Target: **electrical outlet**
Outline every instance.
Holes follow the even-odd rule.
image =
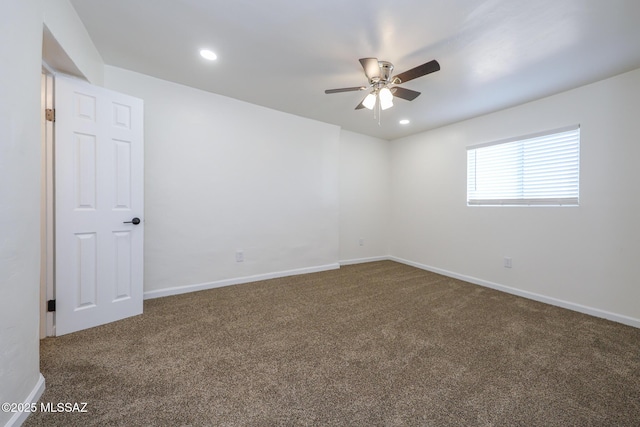
[[[512,258],[510,257],[504,257],[504,267],[507,268],[512,268]]]
[[[239,249],[241,250],[236,250],[236,262],[244,262],[244,254],[243,250]]]
[[[364,240],[365,239],[361,238],[359,240],[359,246],[364,246]]]

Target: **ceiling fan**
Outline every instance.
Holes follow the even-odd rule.
[[[401,84],[414,79],[440,70],[440,64],[435,60],[433,60],[394,76],[390,76],[394,68],[392,63],[385,61],[380,61],[376,58],[363,58],[359,60],[363,68],[369,83],[368,86],[362,86],[324,90],[328,94],[371,89],[371,91],[355,109],[358,110],[364,108],[372,110],[378,101],[379,108],[384,110],[393,106],[393,96],[410,101],[420,95],[420,92],[404,88],[396,85]]]

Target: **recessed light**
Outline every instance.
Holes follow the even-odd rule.
[[[406,125],[410,123],[410,120],[406,119],[403,119],[398,122],[402,125]]]
[[[200,51],[200,55],[204,58],[212,61],[217,59],[217,55],[212,51],[207,49],[203,49],[201,50]]]

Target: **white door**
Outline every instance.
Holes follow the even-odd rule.
[[[111,322],[142,313],[143,303],[143,107],[142,100],[97,87],[76,79],[56,76],[55,81],[55,252],[55,334],[61,335]]]

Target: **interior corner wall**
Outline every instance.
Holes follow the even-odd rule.
[[[73,63],[70,68],[77,69],[91,83],[95,85],[102,85],[104,78],[104,63],[102,58],[90,37],[86,29],[69,0],[44,0],[44,22],[49,32],[55,39],[56,44],[60,46],[68,57]]]
[[[529,295],[535,295],[598,315],[640,326],[640,262],[640,228],[637,223],[640,210],[637,186],[640,181],[638,136],[640,132],[640,69],[605,80],[516,107],[391,142],[391,255],[399,259],[489,284],[496,284]],[[466,205],[466,146],[520,136],[576,124],[581,126],[580,207],[470,207]],[[512,268],[503,267],[503,257],[512,257]]]
[[[335,126],[266,108],[114,67],[106,66],[105,71],[105,87],[144,99],[145,120],[145,296],[161,296],[164,291],[179,293],[181,288],[195,290],[249,277],[257,277],[338,267],[339,246],[339,186],[338,179],[340,128]],[[243,250],[244,262],[236,262],[237,250]]]
[[[340,140],[340,263],[359,262],[388,256],[389,203],[390,195],[389,178],[389,141],[347,131],[342,129]]]
[[[42,27],[42,0],[7,0],[0,7],[0,37],[3,41],[0,45],[0,144],[0,403],[9,402],[19,403],[28,402],[41,378],[39,372],[39,323],[40,259],[40,143],[40,94]],[[0,426],[16,422],[17,414],[0,410]]]

